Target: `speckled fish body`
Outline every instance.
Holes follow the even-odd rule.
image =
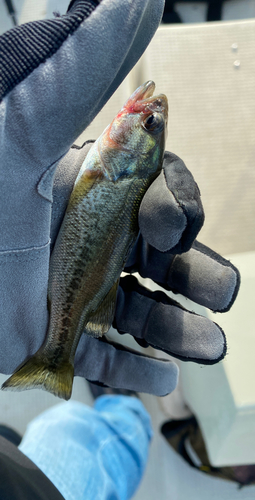
[[[46,341],[36,354],[5,382],[4,388],[25,389],[38,386],[68,400],[72,391],[74,356],[82,333],[96,337],[100,337],[109,330],[113,319],[119,278],[129,253],[138,235],[138,213],[141,200],[149,186],[159,173],[162,167],[167,116],[167,98],[163,95],[152,97],[155,86],[151,81],[138,88],[128,100],[115,118],[91,148],[78,174],[55,245],[50,263],[49,286],[48,292],[50,308],[50,320]]]

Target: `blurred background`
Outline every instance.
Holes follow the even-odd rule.
[[[242,283],[238,299],[229,313],[215,315],[182,297],[177,297],[184,306],[216,321],[225,331],[228,341],[228,357],[216,366],[200,366],[193,363],[178,362],[180,369],[180,384],[172,395],[162,398],[145,395],[140,396],[152,417],[155,434],[145,477],[134,499],[139,500],[171,499],[178,500],[211,498],[251,500],[255,498],[255,483],[239,489],[236,482],[227,481],[216,471],[238,467],[247,483],[254,481],[255,447],[255,366],[253,360],[255,349],[255,322],[253,317],[255,278],[255,75],[255,0],[216,0],[211,2],[167,1],[163,21],[150,45],[138,63],[93,122],[76,141],[79,146],[87,139],[96,139],[113,118],[136,87],[150,79],[155,80],[157,93],[166,93],[169,103],[168,135],[166,149],[181,157],[199,185],[206,216],[205,224],[199,236],[200,241],[231,260],[241,271]],[[207,471],[191,467],[177,451],[172,441],[161,434],[161,424],[191,417],[196,417],[210,466]],[[44,409],[59,402],[54,396],[36,390],[25,393],[0,393],[0,421],[23,433],[29,420]],[[52,17],[54,12],[65,13],[70,0],[0,0],[0,34],[16,24]],[[91,405],[93,401],[85,381],[76,377],[72,397]],[[127,335],[120,337],[111,329],[111,337],[138,350],[139,346]],[[191,446],[189,452],[199,468],[199,457]],[[162,358],[168,356],[149,348],[151,354]],[[153,288],[153,284],[144,279],[146,286]],[[186,451],[191,444],[186,441]],[[0,375],[0,382],[7,378]]]

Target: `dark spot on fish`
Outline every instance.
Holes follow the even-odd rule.
[[[62,324],[64,328],[69,328],[70,324],[71,323],[70,318],[69,316],[66,316],[62,318]]]

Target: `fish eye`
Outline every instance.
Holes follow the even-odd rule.
[[[164,120],[161,114],[154,112],[156,113],[150,114],[152,115],[147,116],[143,122],[143,127],[149,132],[153,133],[157,133],[162,131],[164,127]]]

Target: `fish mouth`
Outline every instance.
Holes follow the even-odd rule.
[[[168,114],[168,102],[167,97],[163,94],[153,96],[155,88],[155,83],[150,80],[145,83],[139,87],[135,91],[126,102],[123,108],[128,112],[143,113],[141,114],[148,115],[155,112],[163,113],[165,120],[167,122]]]

